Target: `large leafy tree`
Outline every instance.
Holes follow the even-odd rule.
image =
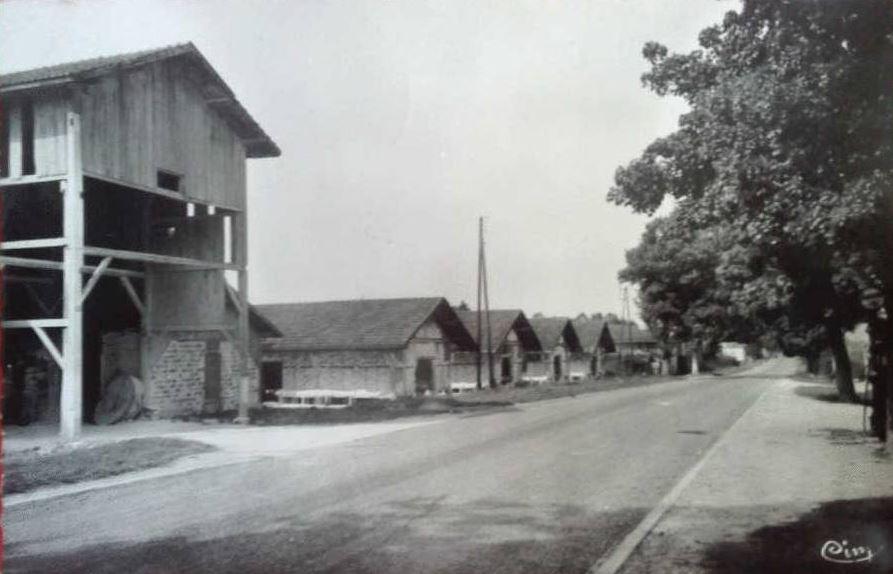
[[[694,209],[692,205],[683,204],[668,217],[656,219],[649,224],[638,246],[627,252],[627,267],[619,273],[621,280],[637,283],[640,288],[639,301],[643,317],[662,340],[669,342],[698,342],[706,353],[711,353],[723,339],[744,342],[766,342],[790,355],[802,355],[815,365],[821,351],[828,346],[824,330],[815,328],[815,322],[802,314],[809,306],[783,273],[767,267],[763,257],[755,250],[742,247],[734,230],[724,227],[710,227],[703,229],[691,224],[688,217]]]
[[[691,212],[692,223],[705,227],[720,226],[735,230],[739,247],[759,254],[764,270],[782,273],[795,297],[797,319],[822,326],[837,359],[841,393],[854,396],[841,332],[860,317],[859,295],[872,286],[881,289],[889,309],[893,299],[893,203],[890,198],[893,166],[893,4],[889,0],[744,0],[738,12],[729,12],[722,23],[700,33],[701,49],[687,54],[670,54],[661,44],[647,43],[643,53],[653,67],[642,79],[655,93],[681,96],[692,110],[681,118],[678,131],[651,144],[639,158],[617,172],[610,199],[643,212],[653,212],[669,195],[683,201],[680,207]]]
[[[627,266],[620,274],[620,280],[639,284],[639,303],[643,318],[661,340],[671,343],[698,341],[709,349],[733,332],[733,318],[729,311],[728,293],[723,291],[717,280],[716,269],[721,261],[721,253],[716,246],[724,240],[721,230],[714,228],[698,229],[687,226],[680,218],[681,213],[677,211],[669,217],[656,219],[648,225],[639,245],[626,253]]]

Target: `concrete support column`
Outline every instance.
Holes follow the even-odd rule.
[[[233,217],[233,232],[235,261],[240,267],[238,274],[238,287],[239,313],[237,331],[237,343],[241,360],[241,368],[239,372],[239,395],[238,422],[245,423],[249,422],[249,407],[251,403],[250,384],[250,364],[251,358],[249,344],[249,314],[247,260],[247,213],[244,211]]]
[[[80,118],[78,114],[67,113],[67,177],[62,183],[64,236],[66,243],[63,249],[63,298],[65,326],[63,333],[63,361],[60,418],[60,436],[65,441],[75,440],[81,432],[82,415],[83,315],[81,303],[82,287],[81,267],[84,263],[84,220],[83,169],[81,159]]]

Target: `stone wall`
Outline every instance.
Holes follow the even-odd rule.
[[[543,376],[547,377],[549,382],[554,383],[558,383],[566,381],[570,366],[567,359],[569,355],[562,344],[550,350],[542,352],[540,361],[532,361],[528,359],[526,376]],[[554,365],[555,357],[560,357],[561,363],[561,376],[560,380],[556,380],[554,373]]]
[[[432,321],[422,326],[403,350],[277,351],[264,351],[263,361],[277,361],[282,363],[282,382],[284,390],[364,390],[400,396],[414,395],[416,391],[415,373],[418,359],[432,359],[435,392],[444,389],[449,385],[451,364],[448,360],[444,337],[439,327]]]
[[[153,346],[157,346],[160,350],[153,354],[153,361],[149,367],[147,407],[152,410],[154,416],[162,418],[166,417],[201,413],[204,399],[204,375],[206,342],[200,339],[176,339],[153,337]]]
[[[283,363],[282,376],[283,390],[311,390],[316,389],[339,390],[365,390],[390,394],[406,394],[403,386],[404,368],[395,351],[321,351],[315,352],[282,351],[264,353],[263,357],[264,361],[279,361]]]
[[[229,341],[223,341],[220,346],[221,360],[221,409],[225,411],[237,410],[239,405],[241,370],[241,355],[236,348]],[[254,406],[258,404],[260,378],[259,369],[253,358],[248,364],[249,392],[249,406]]]

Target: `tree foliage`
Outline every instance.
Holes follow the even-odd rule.
[[[828,342],[838,346],[841,330],[850,328],[862,312],[858,297],[868,288],[880,288],[893,302],[893,203],[890,198],[893,182],[893,2],[881,0],[743,0],[739,11],[728,12],[722,23],[701,32],[700,49],[686,54],[672,54],[661,44],[648,43],[642,53],[651,65],[642,82],[657,94],[683,97],[690,106],[675,133],[651,143],[640,157],[617,171],[609,199],[640,212],[653,213],[668,196],[679,201],[674,218],[684,219],[694,228],[690,251],[706,230],[723,229],[728,255],[703,258],[698,265],[715,264],[714,277],[694,290],[684,313],[706,312],[711,298],[726,309],[723,320],[735,323],[743,317],[753,331],[775,330],[782,339],[816,342],[815,327],[823,326]],[[623,276],[637,282],[643,278],[628,269]],[[695,264],[687,252],[673,260]],[[652,239],[647,231],[640,249]],[[838,348],[838,363],[847,361]],[[633,253],[630,270],[640,254]],[[784,313],[764,313],[780,307]]]

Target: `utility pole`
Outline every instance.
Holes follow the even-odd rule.
[[[631,318],[628,287],[624,286],[622,292],[621,325],[621,342],[631,343]],[[622,351],[623,347],[621,344],[621,349],[619,354],[620,362],[620,369],[622,373],[624,370],[623,355]]]
[[[483,289],[482,274],[483,248],[483,218],[479,217],[479,243],[477,283],[477,335],[476,340],[477,344],[476,349],[476,383],[478,390],[482,389],[482,328],[483,324],[482,317],[482,293]]]
[[[492,359],[492,334],[489,307],[488,286],[485,251],[484,232],[484,224],[483,217],[479,217],[479,248],[477,298],[477,389],[483,388],[482,381],[482,354],[484,321],[486,321],[487,357],[489,384],[491,388],[496,386],[494,367]]]

